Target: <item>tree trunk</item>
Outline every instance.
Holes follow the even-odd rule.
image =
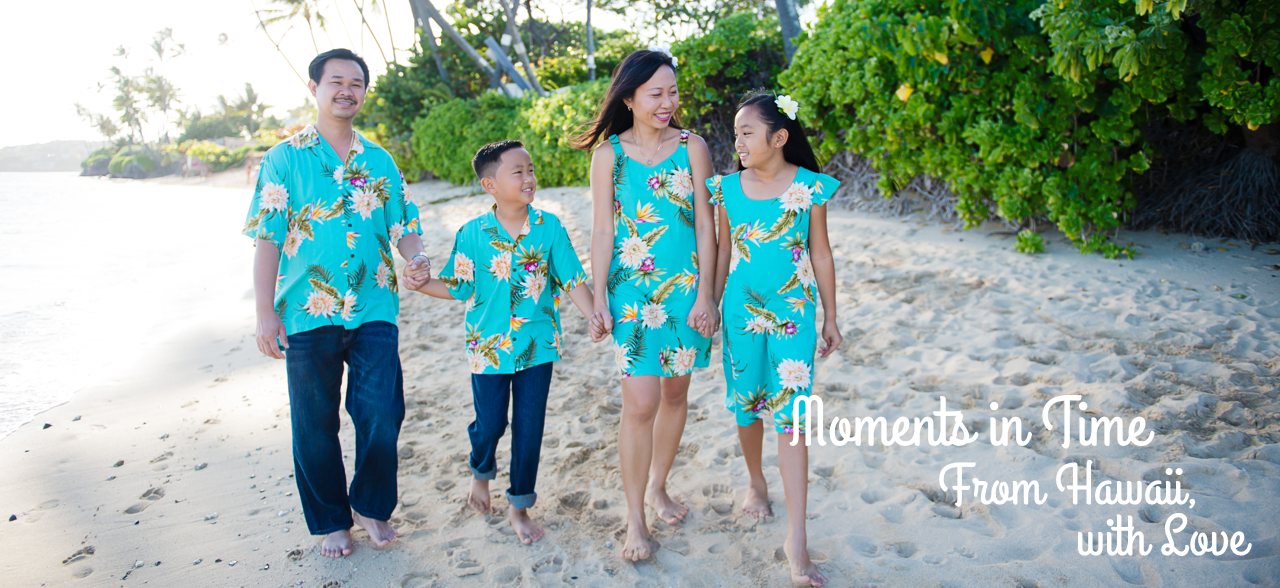
[[[793,0],[776,0],[776,5],[779,15],[781,31],[783,36],[786,59],[789,66],[795,51],[794,39],[799,35],[801,29],[797,10]]]
[[[448,75],[439,52],[434,33],[429,20],[421,13],[417,2],[410,2],[411,11],[418,28],[422,30],[421,36],[425,41],[427,45],[426,49],[432,58],[438,73],[451,97],[453,93]]]
[[[532,66],[525,46],[516,25],[517,11],[518,7],[513,3],[517,0],[499,0],[507,16],[507,33],[512,37],[517,56],[521,61],[528,82],[539,96],[546,96],[547,92],[541,85]]]
[[[587,0],[586,29],[586,58],[589,80],[594,81],[596,78],[596,69],[593,32],[592,23],[592,8],[593,4],[592,0]]]
[[[411,0],[412,3],[419,5],[420,12],[436,22],[441,28],[443,32],[453,39],[464,52],[491,81],[494,86],[499,86],[499,78],[497,73],[487,60],[476,51],[442,16],[430,0]]]
[[[382,58],[384,63],[389,65],[392,63],[387,57],[380,42],[377,38],[375,33],[366,18],[363,5],[363,0],[351,0],[357,9],[364,27],[370,34]],[[366,85],[373,81],[368,79]]]

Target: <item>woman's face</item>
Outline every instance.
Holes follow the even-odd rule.
[[[760,116],[757,108],[753,106],[748,106],[739,110],[735,116],[734,127],[735,139],[734,144],[736,152],[743,167],[748,168],[762,164],[773,157],[781,155],[781,149],[784,142],[781,132],[771,134],[765,122]]]
[[[671,67],[664,65],[655,72],[652,77],[637,89],[633,97],[623,101],[632,111],[635,125],[644,125],[659,129],[667,127],[679,106],[679,97],[675,72]]]

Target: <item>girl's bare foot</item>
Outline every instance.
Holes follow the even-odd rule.
[[[481,514],[489,514],[491,506],[490,502],[489,485],[489,480],[483,480],[473,479],[470,494],[468,500],[468,505]]]
[[[518,509],[510,506],[509,511],[508,519],[512,527],[523,544],[529,545],[541,539],[544,535],[544,530],[529,517],[526,509]]]
[[[397,535],[396,531],[390,526],[388,522],[369,518],[353,511],[353,519],[355,523],[365,530],[376,547],[384,547],[396,539]]]
[[[743,504],[743,512],[760,520],[773,516],[767,492],[767,487],[763,481],[759,484],[752,483],[747,490],[746,497]]]
[[[327,534],[322,541],[320,548],[322,556],[333,558],[339,558],[347,556],[352,553],[352,540],[349,530],[341,530]]]
[[[637,523],[628,523],[625,541],[620,556],[625,560],[635,562],[645,560],[652,556],[653,546],[651,537],[644,522]]]
[[[795,542],[790,536],[784,544],[784,551],[788,560],[792,585],[797,586],[821,587],[826,584],[827,578],[810,559],[807,548],[807,542],[802,538]]]
[[[664,487],[656,487],[651,485],[646,492],[646,502],[657,511],[658,516],[669,525],[674,525],[682,521],[689,512],[688,507],[671,498]]]

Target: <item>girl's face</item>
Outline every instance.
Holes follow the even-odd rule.
[[[735,116],[734,126],[735,138],[734,146],[740,161],[745,168],[762,165],[775,157],[781,157],[786,138],[784,132],[770,133],[768,127],[754,106],[748,106],[739,110]]]
[[[631,108],[635,125],[644,125],[659,129],[667,127],[679,106],[679,97],[675,72],[670,66],[661,66],[652,77],[637,89],[632,97],[624,100],[624,104]]]

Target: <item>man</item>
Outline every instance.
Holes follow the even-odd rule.
[[[317,122],[269,150],[264,156],[244,233],[256,240],[254,275],[258,347],[266,356],[286,360],[296,481],[309,532],[324,536],[320,551],[327,557],[343,557],[352,553],[351,525],[356,524],[366,530],[376,547],[395,540],[395,531],[387,522],[397,502],[397,438],[405,410],[396,321],[399,305],[392,247],[407,261],[406,275],[410,280],[430,279],[430,263],[423,252],[416,208],[405,200],[403,179],[388,152],[355,132],[351,123],[364,102],[369,75],[366,63],[349,49],[335,49],[318,55],[309,65],[309,89],[316,100]],[[356,434],[355,470],[348,492],[338,432],[343,362],[348,366],[346,403]]]

